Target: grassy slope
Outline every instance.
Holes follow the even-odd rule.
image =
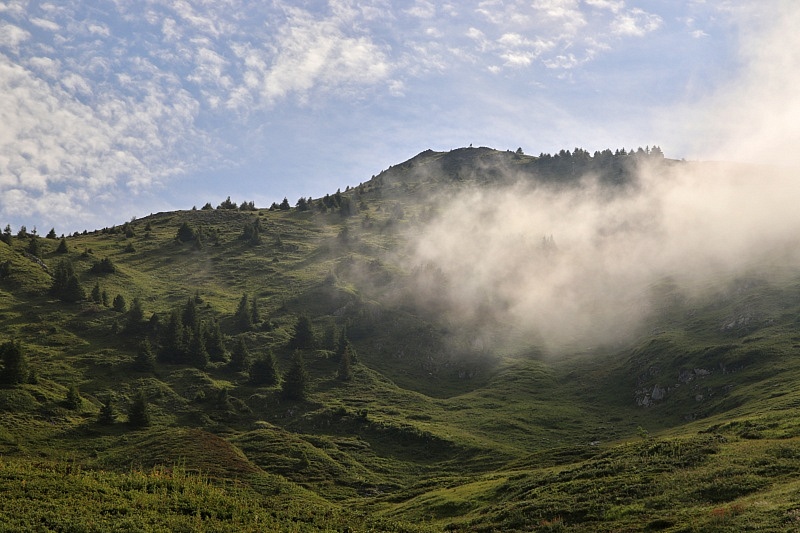
[[[449,181],[470,181],[468,153],[453,155],[429,153],[390,170],[358,189],[366,206],[357,217],[343,218],[337,213],[190,211],[159,214],[131,222],[135,236],[107,231],[67,238],[71,258],[87,293],[97,280],[108,294],[141,299],[147,316],[166,313],[199,292],[201,317],[218,317],[230,341],[240,334],[254,355],[272,348],[284,370],[290,354],[284,347],[299,312],[310,316],[317,332],[346,325],[361,360],[350,383],[335,379],[337,364],[324,349],[305,353],[312,380],[310,399],[301,403],[281,400],[277,388],[250,386],[245,375],[215,362],[203,371],[186,366],[159,364],[152,374],[131,367],[140,335],[124,331],[125,317],[101,305],[59,303],[46,293],[51,279],[45,270],[21,254],[26,243],[0,244],[0,263],[10,261],[10,276],[0,282],[0,310],[4,337],[23,341],[38,382],[0,390],[2,478],[10,494],[1,512],[17,524],[36,519],[56,531],[55,515],[74,524],[95,516],[95,531],[110,527],[102,516],[125,514],[129,529],[191,529],[199,519],[211,530],[262,528],[264,517],[302,529],[336,529],[346,522],[359,528],[414,530],[407,522],[467,530],[556,529],[562,527],[590,530],[744,528],[788,529],[800,517],[796,468],[800,435],[796,321],[800,292],[797,277],[777,287],[752,279],[725,285],[702,303],[668,305],[651,332],[632,347],[554,361],[538,358],[532,346],[501,358],[453,359],[448,354],[436,319],[388,298],[405,276],[385,253],[398,247],[405,228],[425,218],[427,207],[420,201]],[[122,412],[137,389],[146,391],[154,421],[151,429],[134,431],[121,422],[109,427],[95,423],[102,400],[110,394]],[[256,297],[271,327],[239,334],[231,317],[243,292]],[[85,510],[73,516],[28,509],[22,483],[48,497],[71,486],[53,505]],[[174,239],[183,221],[217,234],[200,249]],[[254,246],[240,239],[244,224],[261,219],[262,243]],[[531,158],[481,151],[481,157],[509,166],[530,164]],[[168,494],[189,494],[190,503],[166,503],[149,497],[151,485]],[[112,258],[119,272],[99,276],[88,271],[95,259]],[[71,409],[63,402],[70,385],[79,385],[83,400],[80,409]],[[42,260],[54,269],[56,241],[43,240]],[[664,398],[642,408],[655,387],[665,390]],[[110,495],[110,503],[96,504],[95,493]],[[266,507],[263,494],[283,494]]]

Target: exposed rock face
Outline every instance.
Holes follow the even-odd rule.
[[[651,386],[646,383],[645,376],[639,376],[639,380],[638,387],[634,393],[636,404],[641,407],[649,407],[658,402],[665,400],[669,393],[680,387],[691,382],[705,377],[711,375],[711,371],[701,368],[693,369],[681,369],[678,374],[676,384],[665,386],[657,383]],[[694,398],[697,402],[701,402],[711,396],[711,389],[700,392],[702,388],[698,383],[692,387],[696,392]]]

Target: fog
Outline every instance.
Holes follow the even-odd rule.
[[[689,150],[708,162],[679,162],[641,166],[636,187],[610,193],[586,175],[581,186],[556,191],[520,183],[498,189],[468,190],[439,200],[439,212],[410,243],[406,266],[417,271],[418,302],[437,312],[458,331],[493,342],[512,331],[554,353],[629,340],[662,305],[657,288],[665,279],[689,298],[700,296],[716,283],[761,268],[800,265],[798,238],[800,234],[800,176],[797,171],[797,149],[800,144],[799,46],[796,28],[800,26],[799,9],[786,2],[773,2],[769,25],[762,16],[742,28],[741,47],[742,69],[731,83],[707,98],[664,111],[662,129],[666,138],[682,135],[690,142]]]

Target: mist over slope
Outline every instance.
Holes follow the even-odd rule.
[[[795,200],[800,196],[800,181],[792,169],[753,165],[672,161],[633,152],[613,159],[625,161],[624,171],[600,172],[602,153],[591,157],[583,151],[561,153],[561,164],[574,172],[557,182],[540,171],[535,180],[524,169],[545,159],[485,153],[475,148],[476,162],[470,174],[456,170],[458,187],[435,197],[430,217],[411,234],[402,262],[417,275],[418,300],[437,309],[481,342],[497,342],[497,327],[529,338],[552,353],[626,340],[646,322],[658,299],[657,286],[668,279],[686,298],[699,297],[714,283],[766,267],[796,267],[800,259],[797,250],[800,219]],[[440,173],[454,166],[451,160],[432,170],[417,171],[415,178],[420,184],[447,181]],[[488,158],[507,160],[491,166],[480,164]]]

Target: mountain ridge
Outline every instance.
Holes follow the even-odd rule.
[[[794,523],[798,502],[792,498],[800,438],[796,317],[800,308],[800,269],[773,280],[768,270],[716,277],[708,293],[689,298],[667,278],[654,288],[659,305],[632,337],[554,356],[533,335],[503,318],[487,323],[495,336],[481,336],[474,323],[450,312],[441,290],[446,272],[404,261],[409,241],[443,217],[442,196],[457,205],[462,200],[452,192],[464,186],[490,188],[520,180],[555,185],[554,192],[581,186],[565,153],[546,158],[482,148],[465,148],[449,152],[425,151],[355,187],[287,208],[221,207],[157,213],[116,226],[65,237],[66,253],[57,239],[12,234],[0,244],[0,317],[5,373],[16,341],[23,349],[28,370],[24,380],[0,386],[0,451],[8,482],[0,513],[11,525],[33,520],[55,530],[86,524],[100,516],[125,516],[131,528],[185,527],[195,519],[211,530],[256,530],[267,515],[278,530],[294,523],[311,532],[344,528],[389,531],[601,530],[771,527],[777,531]],[[611,161],[598,181],[613,188],[634,178],[638,155],[576,153],[589,173],[603,160]],[[60,486],[62,476],[73,476],[77,487],[56,508],[87,509],[57,515],[24,506],[23,479],[43,494]],[[67,259],[85,296],[65,302],[53,291],[54,277],[24,254],[34,249],[53,275]],[[305,395],[290,397],[283,388],[297,352],[301,354],[307,374]],[[272,356],[283,382],[260,385],[250,368]],[[140,394],[149,408],[149,425],[135,426],[125,419]],[[92,502],[93,489],[111,495],[105,511]],[[179,320],[179,340],[167,350],[172,320]],[[174,503],[164,507],[146,494],[172,494]],[[215,326],[220,329],[223,354],[212,354]],[[531,256],[552,260],[552,251],[532,247]],[[303,344],[301,323],[309,326],[313,342]],[[112,405],[111,423],[101,423],[102,408]],[[567,254],[567,241],[557,234],[554,245]],[[345,350],[350,358],[350,377],[341,369]],[[692,167],[691,163],[663,160],[666,167]],[[492,308],[469,309],[471,320]],[[150,359],[141,344],[145,339],[152,345]],[[486,306],[498,302],[478,293]],[[558,174],[568,160],[570,173]],[[142,316],[132,313],[136,299]]]

